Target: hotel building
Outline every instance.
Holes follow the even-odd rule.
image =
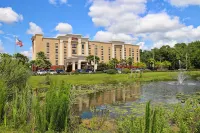
[[[69,71],[75,71],[76,69],[80,69],[84,67],[87,63],[86,57],[90,55],[94,55],[99,57],[100,58],[100,62],[108,63],[112,58],[115,58],[119,60],[123,59],[127,59],[130,57],[134,58],[134,62],[140,62],[140,50],[138,45],[126,44],[123,42],[119,41],[103,42],[95,41],[91,41],[87,38],[82,37],[82,35],[70,34],[59,36],[56,38],[47,38],[40,34],[36,34],[36,35],[32,37],[32,59],[35,60],[36,58],[37,53],[41,51],[45,53],[47,58],[52,64],[52,68],[55,69],[58,67],[62,67]],[[97,68],[97,64],[95,64],[95,69]]]

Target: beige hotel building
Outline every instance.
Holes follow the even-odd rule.
[[[100,62],[108,63],[112,58],[116,58],[119,60],[123,59],[127,59],[130,57],[134,58],[134,62],[140,62],[140,52],[139,47],[138,45],[128,44],[123,43],[125,42],[118,41],[104,42],[94,41],[90,41],[89,38],[85,38],[81,35],[71,34],[67,34],[63,36],[59,36],[56,38],[47,38],[42,36],[44,35],[40,34],[36,34],[36,35],[32,37],[32,59],[35,60],[36,58],[37,53],[41,51],[45,53],[47,58],[52,64],[52,69],[55,69],[59,67],[63,67],[64,68],[68,71],[75,71],[76,69],[80,69],[84,67],[87,63],[86,57],[90,55],[95,55],[99,57],[100,58]],[[97,69],[97,64],[95,64],[95,69]]]

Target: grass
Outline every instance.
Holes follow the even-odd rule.
[[[51,80],[56,81],[54,82],[64,81],[70,84],[77,85],[90,85],[107,83],[108,81],[125,82],[131,82],[139,80],[140,81],[159,81],[170,80],[174,80],[177,74],[177,72],[146,72],[148,73],[143,73],[141,78],[139,78],[139,74],[138,73],[138,78],[134,78],[134,72],[133,74],[133,78],[130,77],[130,74],[117,74],[113,75],[105,74],[88,74],[70,75],[52,75],[50,76]],[[32,86],[34,88],[38,87],[39,84],[44,81],[46,76],[32,76],[29,80],[29,82]],[[190,75],[193,75],[200,74],[200,71],[192,71],[194,72],[189,72]]]

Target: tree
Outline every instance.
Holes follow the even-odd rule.
[[[162,62],[162,66],[165,68],[169,68],[171,66],[171,62],[167,61],[163,61],[165,62]]]
[[[130,57],[127,59],[127,64],[130,66],[132,66],[134,62],[134,58]]]
[[[127,65],[127,60],[126,59],[122,59],[119,61],[120,65],[125,66]]]
[[[50,68],[51,66],[51,62],[48,60],[47,60],[45,55],[44,52],[38,52],[36,58],[36,60],[34,62],[37,67],[44,69]]]
[[[10,90],[10,93],[14,94],[12,93],[15,91],[11,90],[16,87],[19,89],[21,89],[25,87],[27,81],[29,76],[30,76],[30,72],[28,68],[27,70],[27,66],[20,62],[20,61],[13,58],[10,57],[12,56],[9,56],[5,55],[7,56],[2,56],[0,60],[0,81],[3,81],[7,86]]]
[[[24,54],[17,53],[13,55],[14,58],[18,60],[20,61],[18,62],[22,62],[24,64],[28,63],[29,60],[28,57],[23,55]]]
[[[153,58],[149,58],[148,60],[148,64],[150,68],[151,68],[155,67],[153,65],[155,64],[155,60]]]
[[[108,64],[104,63],[99,63],[98,66],[97,71],[103,71],[109,69]]]
[[[155,63],[155,67],[158,69],[162,69],[163,63],[159,61],[156,61]]]
[[[90,55],[86,57],[86,59],[91,65],[91,62],[94,62],[94,55]],[[101,60],[100,59],[98,56],[95,56],[95,63],[97,63]]]
[[[119,62],[116,58],[112,58],[109,62],[109,66],[112,68],[116,68],[116,66]]]
[[[146,64],[142,62],[136,62],[138,63],[134,63],[134,66],[138,68],[146,68]]]

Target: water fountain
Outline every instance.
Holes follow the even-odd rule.
[[[180,85],[183,85],[184,80],[188,77],[187,76],[184,72],[180,71],[178,74],[177,79],[178,83],[176,84]]]

